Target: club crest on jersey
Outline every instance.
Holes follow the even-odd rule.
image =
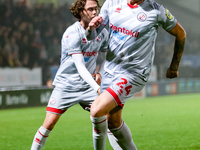
[[[166,10],[166,14],[167,18],[171,20],[172,18],[173,20],[173,16],[167,8],[164,10]]]
[[[56,102],[55,98],[51,98],[49,102],[50,105],[54,105]]]
[[[142,22],[143,22],[147,19],[147,15],[143,12],[142,12],[138,14],[137,19]]]
[[[87,41],[84,37],[82,40],[82,43],[87,43]]]
[[[121,9],[122,8],[117,7],[119,8],[116,8],[115,12],[120,13]]]

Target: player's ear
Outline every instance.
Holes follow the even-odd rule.
[[[81,17],[82,19],[83,13],[84,10],[79,13],[79,14]]]

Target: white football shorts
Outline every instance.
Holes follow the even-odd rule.
[[[48,103],[46,112],[54,113],[57,114],[61,115],[62,114],[70,107],[78,103],[81,105],[84,110],[90,110],[90,107],[93,101],[98,97],[98,93],[91,87],[83,89],[80,89],[76,91],[71,91],[63,88],[55,87],[53,90]]]
[[[117,74],[113,75],[108,73],[109,72],[104,72],[102,79],[101,88],[101,92],[102,92],[106,90],[113,98],[117,105],[123,107],[124,103],[135,94],[140,91],[142,90],[146,83],[146,81],[138,75],[128,74],[129,73],[123,74]]]

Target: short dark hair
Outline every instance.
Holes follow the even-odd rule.
[[[81,19],[80,12],[83,12],[85,5],[87,0],[77,0],[76,2],[72,3],[71,8],[70,6],[70,10],[74,17],[80,20]],[[99,0],[93,0],[97,2],[97,6],[100,7]]]

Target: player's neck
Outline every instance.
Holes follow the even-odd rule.
[[[127,2],[131,5],[136,5],[137,3],[137,5],[141,4],[144,0],[127,0]]]
[[[82,20],[79,21],[82,27],[86,30],[88,27],[88,23],[87,23]]]

